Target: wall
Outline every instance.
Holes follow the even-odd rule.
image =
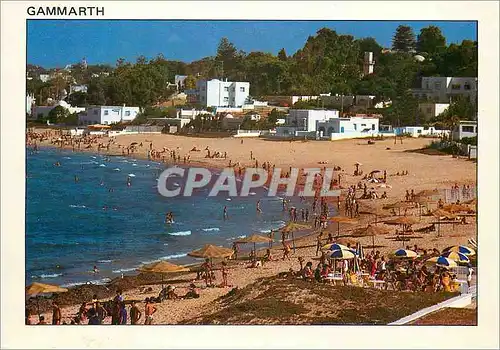
[[[258,137],[261,135],[261,131],[257,130],[237,130],[237,133],[232,137]]]

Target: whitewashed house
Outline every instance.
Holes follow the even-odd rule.
[[[439,103],[449,103],[455,97],[460,95],[469,97],[471,102],[475,102],[477,98],[478,85],[478,81],[477,77],[422,77],[421,83],[421,87],[417,89],[412,89],[412,94],[417,98]]]
[[[439,130],[434,127],[414,126],[407,126],[401,127],[394,128],[394,132],[398,135],[406,134],[412,137],[416,137],[425,136],[435,137],[448,136],[449,134],[449,130]]]
[[[317,122],[317,129],[320,138],[326,137],[332,140],[378,136],[379,132],[379,117],[361,116],[356,117],[342,118],[334,118],[323,121]]]
[[[438,103],[430,102],[428,103],[419,103],[419,110],[422,115],[426,121],[428,121],[444,112],[449,106],[451,104],[447,103]]]
[[[63,100],[61,100],[54,104],[49,106],[34,106],[32,109],[32,117],[33,119],[37,119],[41,117],[47,117],[51,110],[58,106],[60,106],[68,110],[70,114],[76,113],[80,113],[84,111],[85,111],[85,107],[76,107],[72,106]]]
[[[452,133],[452,139],[456,141],[458,141],[465,137],[475,137],[478,135],[477,126],[477,121],[460,121],[458,125],[455,128]]]
[[[123,122],[127,122],[131,121],[135,119],[139,112],[139,107],[119,106],[91,106],[87,108],[85,113],[80,114],[79,119],[80,124],[88,125],[91,124],[99,124],[108,125]]]
[[[237,107],[241,108],[245,104],[249,97],[250,83],[248,82],[234,82],[224,81],[217,79],[213,79],[211,80],[201,80],[197,81],[195,91],[191,90],[187,91],[188,96],[188,101],[192,101],[195,99],[192,97],[195,93],[197,103],[207,107]]]

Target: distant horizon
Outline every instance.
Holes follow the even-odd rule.
[[[372,37],[384,48],[390,48],[395,30],[399,25],[411,26],[417,38],[421,28],[431,25],[439,26],[448,43],[460,43],[464,40],[477,40],[477,21],[375,21],[371,20],[353,21],[316,21],[294,20],[279,21],[207,20],[27,20],[27,64],[40,66],[47,69],[60,68],[79,62],[85,57],[89,65],[101,64],[115,66],[118,59],[123,58],[129,62],[134,62],[141,55],[149,59],[156,57],[161,53],[168,60],[190,63],[216,54],[218,43],[222,37],[227,37],[238,49],[247,53],[258,51],[267,52],[276,55],[281,48],[290,56],[303,47],[309,36],[314,36],[319,29],[326,27],[336,31],[340,35],[351,35],[356,39]]]

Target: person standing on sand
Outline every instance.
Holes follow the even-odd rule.
[[[282,260],[285,260],[285,258],[288,258],[288,260],[291,260],[290,255],[291,249],[288,243],[283,243],[284,248],[283,249],[283,256]]]
[[[150,299],[151,298],[146,298],[145,313],[145,325],[151,325],[153,321],[153,314],[158,310],[151,304]]]
[[[137,306],[135,301],[132,301],[132,305],[130,309],[130,315],[131,325],[137,325],[142,315],[142,314]]]
[[[55,325],[60,325],[62,316],[61,314],[61,310],[57,303],[54,300],[52,303],[53,312],[52,317],[52,324]]]
[[[228,287],[227,276],[228,278],[228,273],[226,261],[225,263],[223,260],[222,265],[221,271],[222,275],[222,281],[223,279],[222,286],[223,287]]]
[[[107,316],[107,312],[105,308],[99,303],[101,302],[96,301],[95,304],[95,309],[98,321],[98,324],[103,324],[104,320]]]

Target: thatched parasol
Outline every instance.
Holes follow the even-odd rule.
[[[347,246],[347,245],[354,246],[358,243],[358,241],[350,238],[344,237],[343,237],[335,240],[335,243],[341,244]]]
[[[476,205],[477,207],[477,198],[474,198],[465,202],[463,203],[467,204]]]
[[[443,210],[451,213],[460,212],[467,212],[471,210],[468,206],[454,203],[447,205],[442,208]]]
[[[356,224],[358,221],[352,218],[343,216],[336,216],[329,218],[330,221],[338,223],[337,224],[337,236],[339,236],[340,232],[340,223],[349,224]]]
[[[439,190],[435,189],[431,190],[426,189],[426,190],[421,191],[416,194],[416,197],[432,197],[440,194]]]
[[[395,219],[389,220],[384,222],[385,224],[394,225],[408,225],[410,226],[414,224],[418,223],[418,220],[414,219],[416,218],[406,216],[402,216]]]
[[[386,228],[382,228],[384,227],[378,226],[368,225],[367,227],[363,227],[356,230],[355,231],[355,235],[360,236],[371,236],[372,238],[372,249],[376,248],[375,247],[374,237],[377,235],[382,235],[387,233],[390,231]]]
[[[381,217],[388,216],[387,212],[383,210],[376,207],[366,206],[364,206],[360,208],[359,213],[364,214],[370,214],[375,216],[375,224],[377,221],[378,217]]]
[[[383,209],[398,209],[399,211],[399,215],[401,215],[401,209],[407,209],[412,208],[414,207],[413,203],[401,201],[386,205],[383,206]]]
[[[441,209],[437,209],[431,214],[436,217],[438,218],[438,232],[437,234],[439,238],[440,234],[440,225],[441,217],[444,217],[448,219],[455,219],[456,217],[457,216]]]
[[[203,248],[188,253],[188,256],[199,258],[211,258],[209,259],[218,258],[226,258],[232,256],[234,252],[233,251],[232,249],[228,248],[221,247],[210,244],[206,244]]]
[[[272,239],[268,237],[263,236],[256,234],[254,234],[252,235],[236,241],[236,243],[253,243],[254,245],[254,251],[256,254],[256,243],[268,243],[272,241]]]
[[[182,272],[186,272],[191,270],[183,266],[173,264],[166,261],[160,261],[147,265],[145,265],[139,268],[138,271],[146,273],[157,273],[161,274],[162,278],[162,290],[163,288],[163,282],[164,274],[169,273]]]
[[[36,296],[38,313],[40,316],[39,302],[38,295],[42,294],[61,293],[66,292],[69,290],[66,288],[60,287],[56,285],[44,284],[36,282],[34,282],[34,283],[27,287],[26,288],[26,294],[32,296]]]
[[[294,232],[297,231],[308,229],[312,228],[311,227],[310,225],[296,223],[294,222],[288,222],[285,226],[280,229],[281,232],[287,233],[291,233],[292,235],[292,242],[294,254],[296,249],[295,245],[294,236]]]

